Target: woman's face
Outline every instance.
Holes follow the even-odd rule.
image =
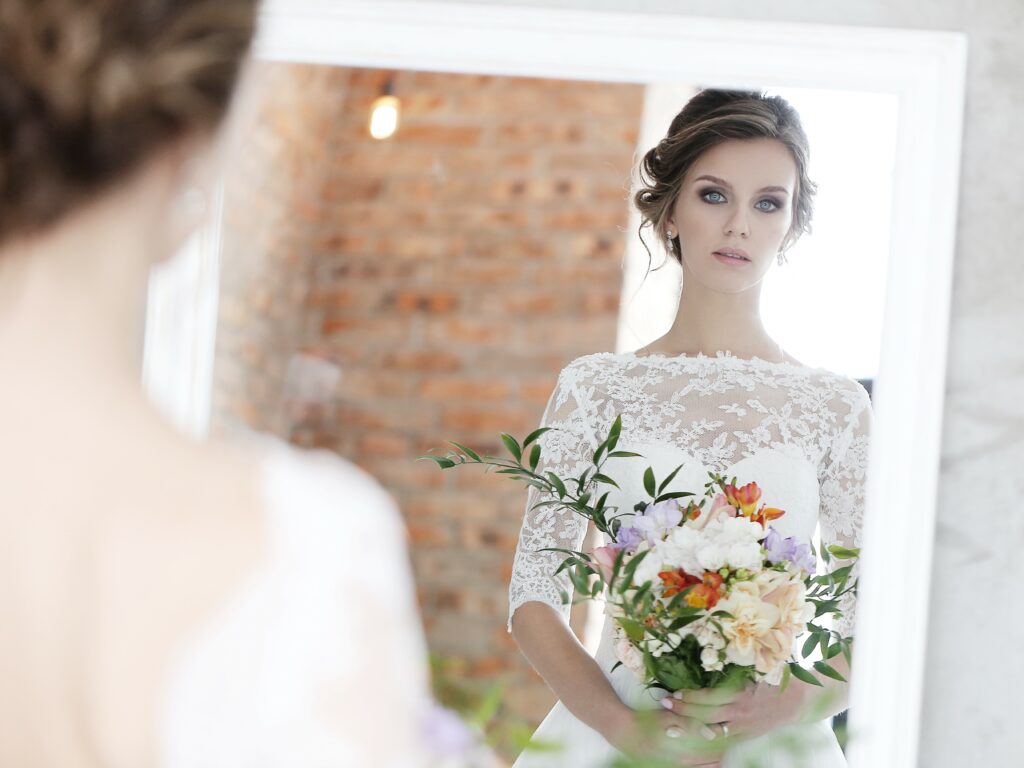
[[[770,267],[791,225],[793,217],[792,204],[797,175],[795,162],[784,144],[774,139],[727,140],[704,152],[686,174],[667,226],[668,233],[679,234],[684,273],[709,289],[727,293],[741,292],[759,283]],[[726,260],[716,255],[716,251],[729,248],[741,249],[750,261]]]

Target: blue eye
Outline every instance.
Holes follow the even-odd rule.
[[[779,201],[778,201],[773,198],[765,198],[758,202],[758,205],[767,202],[772,204],[773,208],[761,208],[759,209],[765,212],[774,212],[782,207]],[[724,200],[724,195],[719,190],[709,189],[701,193],[701,198],[711,203],[717,203],[717,201],[711,200],[707,200],[707,196],[712,195],[717,195]]]

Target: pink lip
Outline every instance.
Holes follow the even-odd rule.
[[[743,249],[731,247],[726,247],[714,252],[726,255],[733,255],[745,258],[745,259],[750,260],[749,254],[745,251]]]
[[[740,266],[748,264],[752,262],[729,256],[715,251],[714,255],[716,259],[723,263],[735,266]]]

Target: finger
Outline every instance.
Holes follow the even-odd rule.
[[[710,705],[722,705],[732,703],[749,694],[745,690],[695,689],[678,691],[673,694],[673,698],[688,704]]]
[[[726,717],[725,707],[697,704],[690,704],[669,698],[662,700],[665,708],[681,716],[693,718],[703,723],[723,722],[730,718]]]

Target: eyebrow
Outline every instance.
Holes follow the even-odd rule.
[[[702,180],[708,180],[717,183],[730,189],[732,189],[732,185],[724,180],[714,176],[705,174],[696,178],[693,183]],[[781,186],[767,186],[756,191],[760,192],[781,192],[788,195],[790,191],[786,188]]]

